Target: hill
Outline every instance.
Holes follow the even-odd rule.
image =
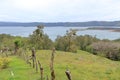
[[[110,60],[102,57],[96,56],[84,51],[80,51],[79,49],[78,53],[72,53],[68,52],[56,51],[55,56],[55,61],[54,66],[56,78],[56,80],[67,80],[65,73],[66,68],[68,67],[71,72],[72,80],[119,80],[120,78],[119,73],[120,75],[120,62]],[[10,63],[10,67],[7,69],[1,70],[0,73],[0,80],[40,80],[40,75],[39,73],[35,73],[35,70],[33,69],[20,58],[19,58],[15,56],[11,56],[12,62]],[[39,50],[41,51],[37,51],[37,59],[40,60],[41,63],[44,69],[44,76],[45,78],[48,74],[49,79],[50,77],[50,68],[49,70],[50,59],[51,51],[49,50]],[[10,70],[12,70],[14,73],[14,79],[12,78],[10,74]],[[31,53],[30,51],[29,53]]]
[[[24,27],[30,26],[34,26],[41,25],[54,27],[52,26],[66,26],[64,27],[68,26],[67,27],[73,26],[71,27],[76,26],[74,27],[79,26],[85,27],[90,26],[110,26],[108,27],[113,26],[120,26],[120,21],[90,21],[86,22],[0,22],[0,26],[26,26]]]

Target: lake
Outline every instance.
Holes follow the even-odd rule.
[[[82,31],[78,31],[77,34],[78,35],[88,35],[95,36],[100,39],[108,39],[112,40],[120,38],[120,32],[113,32],[106,30],[80,30]],[[0,27],[0,34],[6,33],[4,34],[10,34],[15,36],[19,36],[26,37],[30,35],[31,33],[32,35],[32,32],[37,28],[35,27]],[[64,27],[61,26],[57,27],[45,27],[44,29],[44,33],[46,33],[50,38],[51,39],[54,41],[58,35],[59,35],[63,36],[66,32],[68,30],[72,28],[73,29],[85,29],[88,27]]]

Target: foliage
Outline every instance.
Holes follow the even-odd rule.
[[[78,48],[77,48],[75,40],[76,40],[76,30],[70,29],[70,30],[66,32],[65,36],[58,36],[56,40],[55,41],[55,46],[57,50],[68,51],[73,52],[77,52]]]
[[[27,38],[16,36],[12,36],[8,34],[0,34],[0,49],[3,49],[5,47],[9,48],[9,50],[13,50],[15,46],[19,47],[17,46],[21,47],[24,47],[27,40]]]
[[[21,47],[23,43],[22,44],[21,39],[17,38],[16,40],[15,38],[14,45],[17,47]]]
[[[8,34],[0,34],[0,49],[4,48],[5,46],[9,47],[9,48],[14,46],[13,41],[14,43],[14,37]]]
[[[32,45],[29,47],[35,47],[37,49],[50,49],[52,46],[52,42],[47,35],[48,34],[44,34],[43,30],[44,26],[40,26],[42,25],[36,27],[38,28],[34,31],[33,30],[33,34],[29,36],[29,43]]]
[[[56,40],[55,41],[55,46],[57,50],[68,51],[72,52],[76,52],[78,49],[85,50],[86,52],[86,47],[87,47],[91,44],[100,40],[95,37],[89,36],[90,35],[80,36],[76,35],[76,31],[71,29],[70,31],[66,31],[68,32],[63,36],[58,36]]]
[[[8,58],[0,58],[0,69],[4,69],[8,67],[10,62],[10,59]]]
[[[77,36],[76,41],[76,45],[80,48],[78,49],[85,50],[86,52],[86,48],[91,44],[100,40],[95,37],[93,37],[89,35],[85,35],[83,36]]]
[[[120,60],[120,47],[118,46],[120,41],[119,39],[118,39],[111,41],[106,39],[102,40],[100,40],[95,37],[94,37],[87,35],[83,35],[85,36],[79,35],[80,36],[76,35],[76,34],[78,30],[74,29],[71,29],[65,32],[67,33],[63,36],[57,36],[56,40],[53,42],[50,38],[49,40],[49,36],[43,32],[44,26],[40,25],[39,25],[35,31],[33,31],[33,33],[28,37],[13,36],[6,34],[0,34],[0,50],[4,50],[6,48],[10,51],[16,53],[18,52],[20,55],[22,49],[23,50],[31,49],[33,46],[36,50],[40,50],[45,49],[45,50],[52,49],[55,45],[56,50],[60,50],[68,52],[72,52],[76,53],[78,49],[79,50],[82,50],[90,52],[94,54],[106,57],[113,60]],[[20,48],[21,49],[20,52],[18,49]],[[99,49],[96,49],[97,48]]]
[[[115,42],[120,42],[120,37],[119,39],[113,40]]]
[[[109,41],[111,42],[106,41],[108,42],[102,41],[94,43],[89,46],[89,50],[87,51],[91,50],[92,52],[93,53],[99,55],[104,56],[110,59],[115,60],[120,60],[120,43],[116,42],[113,42]]]

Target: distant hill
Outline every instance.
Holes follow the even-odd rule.
[[[76,26],[74,27],[79,26],[84,26],[82,27],[92,26],[120,26],[120,21],[89,21],[87,22],[0,22],[0,26],[26,26],[24,27],[31,26],[35,26],[40,25],[49,26],[53,27],[51,26],[66,26],[64,27],[68,26],[66,27],[74,26],[72,27]]]

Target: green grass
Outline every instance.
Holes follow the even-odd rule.
[[[0,73],[0,80],[39,80],[39,75],[33,71],[33,70],[30,66],[25,63],[25,61],[24,61],[18,57],[14,56],[11,56],[13,57],[9,57],[11,58],[11,62],[10,63],[9,68],[1,70]],[[15,76],[12,76],[12,72],[14,75]]]
[[[55,55],[54,68],[56,76],[56,80],[67,80],[65,73],[66,68],[69,68],[70,72],[71,70],[72,80],[120,80],[120,63],[119,61],[115,61],[109,60],[105,58],[93,55],[87,52],[83,51],[78,51],[78,53],[72,53],[68,52],[56,51]],[[17,57],[13,56],[11,57],[12,61],[10,64],[10,67],[6,69],[0,71],[0,80],[40,80],[40,73],[37,73],[36,74],[35,69],[33,69],[21,59]],[[50,60],[51,52],[53,51],[47,50],[39,50],[41,51],[37,51],[37,59],[40,60],[41,63],[44,69],[44,77],[46,78],[47,74],[50,80],[50,67],[49,69],[50,64]],[[11,75],[10,71],[13,71],[14,75],[14,76]]]

